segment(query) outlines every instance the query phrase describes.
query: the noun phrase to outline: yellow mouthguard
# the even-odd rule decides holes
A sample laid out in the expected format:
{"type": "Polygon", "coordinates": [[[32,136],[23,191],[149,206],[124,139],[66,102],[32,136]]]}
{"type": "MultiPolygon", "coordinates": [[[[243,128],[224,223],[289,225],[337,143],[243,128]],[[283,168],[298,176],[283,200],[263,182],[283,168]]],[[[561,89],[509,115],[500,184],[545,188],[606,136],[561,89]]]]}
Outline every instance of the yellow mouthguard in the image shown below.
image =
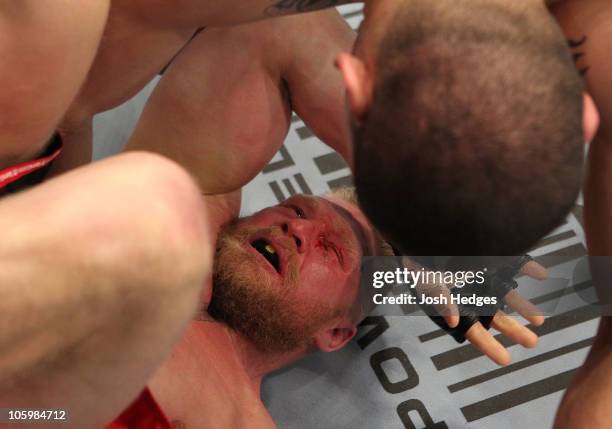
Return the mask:
{"type": "Polygon", "coordinates": [[[268,243],[265,247],[265,248],[269,253],[274,254],[276,253],[274,248],[269,244],[268,243]]]}

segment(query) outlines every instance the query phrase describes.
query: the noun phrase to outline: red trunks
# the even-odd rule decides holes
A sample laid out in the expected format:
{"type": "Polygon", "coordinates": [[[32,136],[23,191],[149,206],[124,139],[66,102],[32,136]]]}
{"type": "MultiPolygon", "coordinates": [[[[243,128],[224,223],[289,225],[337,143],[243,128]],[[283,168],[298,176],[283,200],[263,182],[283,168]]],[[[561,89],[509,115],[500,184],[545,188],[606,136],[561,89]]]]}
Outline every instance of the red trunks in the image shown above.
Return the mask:
{"type": "Polygon", "coordinates": [[[149,389],[147,387],[140,395],[116,420],[106,427],[106,429],[172,429],[172,426],[163,412],[153,397],[149,389]]]}

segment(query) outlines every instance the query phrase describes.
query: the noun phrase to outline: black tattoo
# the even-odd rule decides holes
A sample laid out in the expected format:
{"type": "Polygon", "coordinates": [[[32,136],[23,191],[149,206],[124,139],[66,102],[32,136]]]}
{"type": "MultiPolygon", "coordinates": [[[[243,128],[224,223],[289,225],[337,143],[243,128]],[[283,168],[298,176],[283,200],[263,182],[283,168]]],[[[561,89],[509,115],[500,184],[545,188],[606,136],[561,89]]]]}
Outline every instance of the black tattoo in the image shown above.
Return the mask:
{"type": "Polygon", "coordinates": [[[568,39],[568,46],[571,48],[569,49],[574,49],[580,47],[587,41],[587,37],[585,36],[583,36],[580,40],[568,39]]]}
{"type": "MultiPolygon", "coordinates": [[[[587,37],[586,35],[579,39],[568,39],[568,45],[573,55],[574,62],[576,63],[585,56],[585,54],[582,49],[583,49],[583,45],[587,42],[587,37]]],[[[578,69],[581,76],[585,76],[590,68],[587,66],[578,69]]]]}
{"type": "Polygon", "coordinates": [[[267,8],[265,12],[267,16],[276,16],[281,14],[285,14],[297,12],[307,12],[332,7],[351,2],[356,0],[274,0],[275,4],[267,8]]]}

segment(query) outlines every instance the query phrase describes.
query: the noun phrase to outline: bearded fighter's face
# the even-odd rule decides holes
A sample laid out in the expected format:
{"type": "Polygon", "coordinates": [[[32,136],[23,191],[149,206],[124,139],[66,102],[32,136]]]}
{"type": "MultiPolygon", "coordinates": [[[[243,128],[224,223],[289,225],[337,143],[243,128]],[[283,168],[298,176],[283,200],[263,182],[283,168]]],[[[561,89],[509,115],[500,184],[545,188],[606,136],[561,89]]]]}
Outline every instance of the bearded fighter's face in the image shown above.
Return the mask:
{"type": "Polygon", "coordinates": [[[263,210],[252,216],[235,221],[224,228],[219,237],[215,261],[213,294],[209,309],[211,315],[241,333],[263,351],[283,353],[308,345],[317,330],[331,327],[335,320],[352,312],[359,297],[359,278],[361,258],[372,246],[372,235],[363,216],[355,206],[339,201],[297,195],[280,205],[263,210]]]}

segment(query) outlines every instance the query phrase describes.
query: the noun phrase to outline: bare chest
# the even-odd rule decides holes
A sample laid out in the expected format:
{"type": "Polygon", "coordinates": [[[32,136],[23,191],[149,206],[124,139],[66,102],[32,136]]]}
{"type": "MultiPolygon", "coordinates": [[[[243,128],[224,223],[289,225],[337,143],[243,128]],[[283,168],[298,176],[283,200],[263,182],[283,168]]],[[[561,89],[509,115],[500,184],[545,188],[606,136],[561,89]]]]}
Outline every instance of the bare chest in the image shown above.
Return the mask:
{"type": "Polygon", "coordinates": [[[176,390],[172,392],[173,387],[152,382],[152,388],[157,400],[175,429],[217,429],[255,427],[264,429],[276,427],[259,397],[249,390],[246,384],[232,376],[224,377],[211,368],[204,377],[200,376],[194,377],[189,380],[174,380],[176,390]],[[196,385],[191,383],[195,381],[196,385]]]}
{"type": "Polygon", "coordinates": [[[157,372],[149,385],[157,401],[175,429],[218,429],[252,427],[267,429],[276,427],[260,398],[258,393],[252,386],[245,372],[236,364],[236,360],[219,348],[215,347],[216,343],[212,341],[207,343],[207,347],[204,353],[184,355],[174,355],[157,372]]]}

